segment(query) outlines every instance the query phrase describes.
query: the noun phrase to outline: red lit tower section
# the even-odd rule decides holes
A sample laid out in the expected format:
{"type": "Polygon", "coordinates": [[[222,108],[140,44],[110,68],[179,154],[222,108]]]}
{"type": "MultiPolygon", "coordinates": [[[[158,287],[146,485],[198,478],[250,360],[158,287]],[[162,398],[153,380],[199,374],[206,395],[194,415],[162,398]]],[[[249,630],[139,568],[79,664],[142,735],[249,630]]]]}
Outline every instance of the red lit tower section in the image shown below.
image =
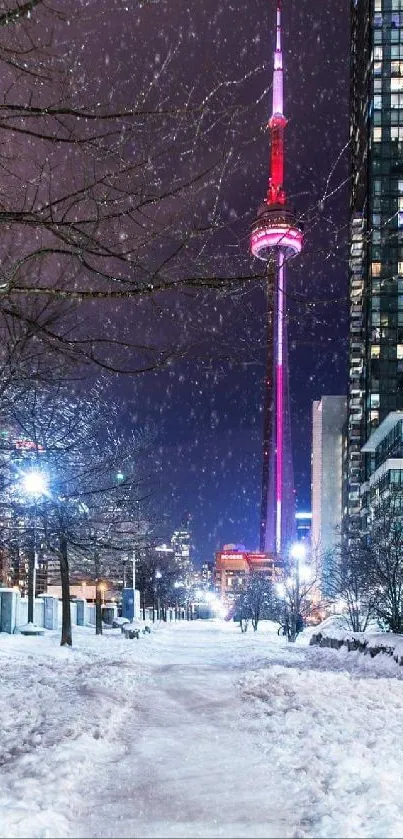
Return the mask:
{"type": "Polygon", "coordinates": [[[272,113],[268,125],[271,143],[270,172],[267,194],[252,229],[250,244],[252,254],[267,263],[268,275],[268,357],[265,387],[263,473],[262,488],[260,550],[273,553],[281,557],[294,537],[295,523],[295,513],[289,404],[288,360],[286,318],[286,266],[289,260],[301,251],[303,242],[303,230],[287,200],[284,185],[284,133],[287,122],[283,112],[283,61],[281,35],[281,3],[277,0],[276,47],[274,54],[272,113]]]}

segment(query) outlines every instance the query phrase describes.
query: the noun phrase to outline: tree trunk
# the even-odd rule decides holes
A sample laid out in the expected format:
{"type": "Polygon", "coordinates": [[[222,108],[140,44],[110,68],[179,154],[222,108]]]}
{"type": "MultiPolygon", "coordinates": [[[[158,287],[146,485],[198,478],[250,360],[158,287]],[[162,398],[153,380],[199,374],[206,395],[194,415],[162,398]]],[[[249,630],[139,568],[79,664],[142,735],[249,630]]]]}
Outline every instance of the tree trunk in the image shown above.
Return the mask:
{"type": "Polygon", "coordinates": [[[102,601],[100,583],[100,568],[99,555],[97,550],[94,555],[95,570],[96,582],[96,599],[95,606],[96,628],[96,635],[102,635],[102,601]]]}
{"type": "Polygon", "coordinates": [[[296,613],[293,609],[291,612],[290,619],[290,631],[288,636],[288,640],[291,642],[295,642],[296,640],[296,621],[297,617],[296,613]]]}
{"type": "Polygon", "coordinates": [[[72,646],[71,614],[70,605],[70,588],[69,573],[68,558],[67,539],[63,532],[60,536],[60,567],[62,594],[62,625],[61,646],[66,645],[72,646]]]}

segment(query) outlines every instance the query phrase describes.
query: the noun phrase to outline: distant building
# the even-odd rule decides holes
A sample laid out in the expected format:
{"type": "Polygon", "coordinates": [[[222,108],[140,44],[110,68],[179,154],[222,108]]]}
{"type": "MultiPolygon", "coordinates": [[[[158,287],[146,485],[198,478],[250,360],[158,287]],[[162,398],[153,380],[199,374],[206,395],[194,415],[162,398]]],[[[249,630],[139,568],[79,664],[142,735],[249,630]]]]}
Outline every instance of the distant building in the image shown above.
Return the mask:
{"type": "Polygon", "coordinates": [[[312,500],[312,524],[311,535],[312,551],[319,557],[325,558],[326,554],[333,550],[340,540],[342,517],[342,483],[343,431],[346,419],[346,396],[323,396],[321,400],[313,402],[312,442],[312,480],[311,484],[312,500]]]}
{"type": "Polygon", "coordinates": [[[306,545],[308,550],[310,548],[311,540],[312,518],[312,511],[300,511],[295,514],[296,528],[297,540],[302,542],[306,545]]]}
{"type": "Polygon", "coordinates": [[[211,589],[214,584],[214,562],[203,562],[201,568],[200,575],[202,586],[207,589],[211,589]]]}
{"type": "Polygon", "coordinates": [[[223,550],[215,552],[215,568],[214,577],[216,590],[225,605],[230,605],[235,599],[241,590],[246,576],[253,572],[258,572],[272,580],[280,573],[280,569],[275,564],[274,554],[263,552],[257,552],[247,551],[244,547],[230,544],[224,546],[223,550]]]}
{"type": "Polygon", "coordinates": [[[161,561],[162,567],[164,563],[175,562],[178,572],[178,577],[180,577],[184,584],[189,585],[192,583],[193,570],[191,552],[192,545],[191,540],[190,520],[190,515],[186,515],[183,519],[180,528],[173,533],[169,543],[165,543],[158,545],[155,549],[161,561]]]}
{"type": "Polygon", "coordinates": [[[190,516],[186,515],[183,520],[179,529],[174,532],[171,538],[171,546],[174,554],[174,558],[179,571],[182,575],[184,580],[188,578],[192,571],[191,550],[190,516]]]}

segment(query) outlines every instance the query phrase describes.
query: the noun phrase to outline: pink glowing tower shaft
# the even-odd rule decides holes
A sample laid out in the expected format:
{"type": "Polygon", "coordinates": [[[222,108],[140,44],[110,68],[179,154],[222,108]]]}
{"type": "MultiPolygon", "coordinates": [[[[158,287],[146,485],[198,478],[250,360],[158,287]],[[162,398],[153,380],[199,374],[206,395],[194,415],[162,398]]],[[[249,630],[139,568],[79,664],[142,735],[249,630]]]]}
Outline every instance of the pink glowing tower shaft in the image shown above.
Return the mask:
{"type": "Polygon", "coordinates": [[[284,327],[285,282],[284,255],[281,250],[278,255],[277,313],[276,371],[276,392],[275,396],[276,404],[275,414],[276,418],[276,531],[275,535],[276,551],[279,555],[282,545],[282,512],[283,490],[283,453],[284,431],[283,425],[284,407],[283,391],[284,387],[283,362],[284,327]]]}

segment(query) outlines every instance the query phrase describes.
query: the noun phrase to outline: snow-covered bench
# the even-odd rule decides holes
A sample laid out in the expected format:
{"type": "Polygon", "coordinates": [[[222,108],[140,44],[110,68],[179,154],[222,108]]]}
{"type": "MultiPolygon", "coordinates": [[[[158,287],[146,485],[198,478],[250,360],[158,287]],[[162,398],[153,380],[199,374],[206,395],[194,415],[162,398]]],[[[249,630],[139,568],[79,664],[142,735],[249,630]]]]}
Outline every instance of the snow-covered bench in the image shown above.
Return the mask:
{"type": "Polygon", "coordinates": [[[138,622],[131,622],[122,624],[121,629],[122,633],[126,638],[133,639],[135,638],[140,639],[140,633],[145,634],[151,633],[151,629],[148,625],[144,626],[138,622]]]}

